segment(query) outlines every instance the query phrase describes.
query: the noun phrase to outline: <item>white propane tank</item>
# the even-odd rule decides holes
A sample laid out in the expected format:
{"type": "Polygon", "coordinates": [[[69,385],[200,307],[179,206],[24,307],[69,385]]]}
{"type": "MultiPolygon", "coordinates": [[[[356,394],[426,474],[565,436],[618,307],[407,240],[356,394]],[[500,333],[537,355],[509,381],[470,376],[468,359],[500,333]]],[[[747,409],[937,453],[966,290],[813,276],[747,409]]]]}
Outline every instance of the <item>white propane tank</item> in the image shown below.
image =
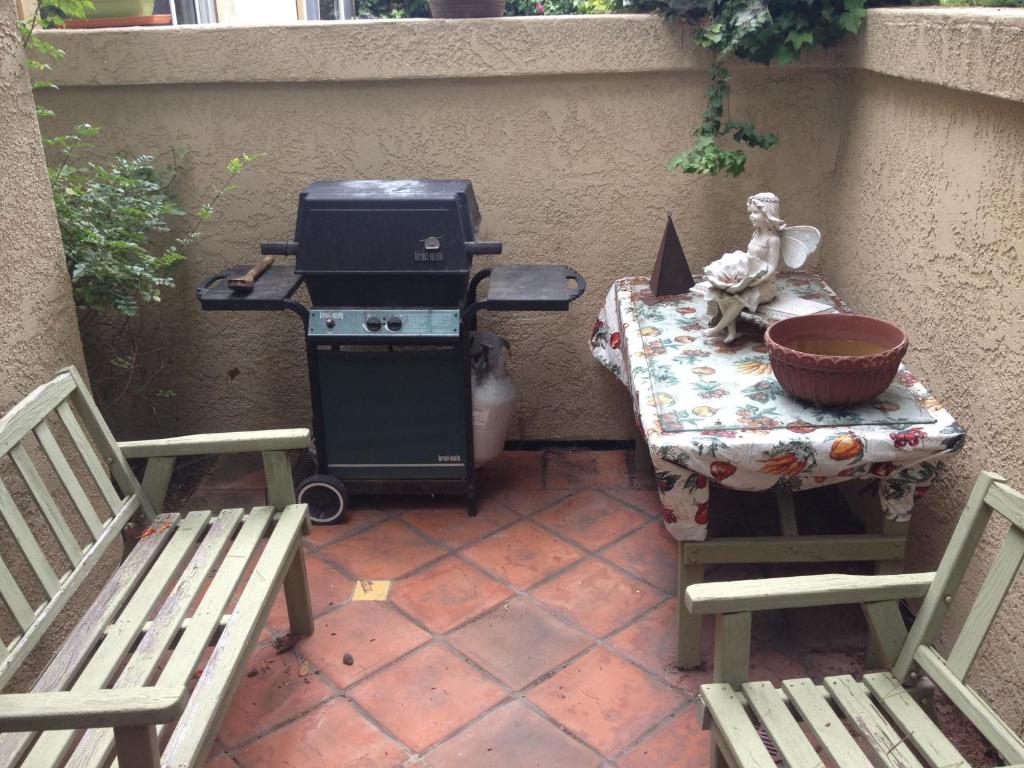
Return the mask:
{"type": "Polygon", "coordinates": [[[502,451],[519,395],[518,387],[507,374],[506,368],[509,357],[508,342],[495,335],[484,332],[474,332],[473,349],[473,377],[472,392],[474,459],[475,465],[479,466],[492,460],[502,451]]]}

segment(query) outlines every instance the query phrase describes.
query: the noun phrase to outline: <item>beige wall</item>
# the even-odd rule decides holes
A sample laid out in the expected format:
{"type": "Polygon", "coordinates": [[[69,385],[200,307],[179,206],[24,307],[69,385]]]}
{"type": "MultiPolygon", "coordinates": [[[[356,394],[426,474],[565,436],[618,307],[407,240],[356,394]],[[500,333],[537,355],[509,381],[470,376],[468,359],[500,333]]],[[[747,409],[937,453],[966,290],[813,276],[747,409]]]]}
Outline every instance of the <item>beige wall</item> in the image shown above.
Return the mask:
{"type": "Polygon", "coordinates": [[[511,438],[621,438],[632,420],[624,390],[589,356],[588,330],[613,278],[650,270],[668,210],[673,213],[692,264],[700,266],[743,239],[746,228],[743,201],[749,193],[770,185],[785,189],[788,214],[802,221],[819,221],[838,142],[839,81],[834,58],[772,74],[748,67],[738,68],[734,108],[785,136],[778,150],[752,158],[750,173],[738,180],[698,179],[666,171],[666,160],[685,144],[703,104],[705,58],[679,46],[677,33],[652,16],[468,21],[359,22],[268,28],[219,28],[89,32],[58,35],[69,55],[58,74],[62,89],[46,98],[63,119],[101,124],[103,148],[146,153],[187,146],[191,152],[176,190],[193,209],[222,175],[223,162],[241,150],[268,154],[241,181],[237,197],[223,204],[177,277],[180,287],[153,316],[173,366],[166,383],[178,393],[168,425],[172,431],[306,424],[308,403],[301,329],[294,315],[201,313],[192,290],[205,275],[256,258],[258,240],[286,238],[292,233],[298,192],[315,178],[467,177],[473,180],[483,214],[483,236],[506,241],[505,261],[568,262],[587,276],[591,291],[566,314],[487,314],[481,323],[509,337],[523,402],[511,438]],[[770,78],[773,102],[757,97],[770,78]]]}
{"type": "Polygon", "coordinates": [[[0,5],[0,135],[0,237],[4,256],[0,260],[0,329],[0,413],[67,364],[81,364],[82,352],[61,243],[45,168],[41,142],[28,77],[24,67],[21,46],[16,32],[13,4],[5,0],[0,5]]]}
{"type": "MultiPolygon", "coordinates": [[[[822,269],[857,309],[900,322],[911,335],[910,363],[969,429],[969,445],[918,509],[912,536],[911,567],[934,567],[977,470],[993,468],[1024,488],[1020,456],[1024,417],[1015,401],[1024,340],[1021,260],[1024,241],[1024,11],[894,9],[871,11],[863,35],[839,56],[820,55],[783,70],[735,66],[733,111],[779,133],[784,141],[770,153],[753,153],[749,172],[738,180],[697,178],[665,171],[665,159],[685,144],[703,104],[705,57],[653,16],[343,23],[269,28],[220,28],[60,33],[69,57],[57,76],[66,85],[49,99],[65,119],[104,125],[103,150],[150,152],[186,146],[192,150],[178,189],[183,201],[194,208],[218,178],[225,159],[243,150],[268,153],[221,210],[179,276],[180,287],[152,317],[176,372],[166,383],[178,391],[171,432],[302,424],[309,416],[299,325],[292,315],[201,314],[191,290],[205,274],[254,259],[256,242],[290,235],[298,190],[316,178],[455,176],[473,178],[484,215],[483,236],[506,241],[506,260],[567,262],[587,275],[591,292],[566,315],[494,315],[483,322],[510,337],[523,401],[512,438],[627,438],[632,415],[624,390],[590,358],[586,338],[605,291],[616,276],[650,270],[666,210],[673,213],[691,264],[696,268],[745,241],[744,197],[767,187],[783,196],[786,219],[823,229],[822,269]]],[[[983,657],[976,681],[1016,727],[1024,717],[1019,682],[992,659],[1018,658],[1024,615],[1021,595],[1016,592],[983,657]]],[[[978,589],[979,572],[971,572],[968,592],[978,589]]],[[[990,556],[999,535],[985,543],[990,556]]]]}
{"type": "MultiPolygon", "coordinates": [[[[13,2],[0,0],[0,245],[0,414],[65,366],[73,364],[84,370],[78,328],[44,161],[31,90],[16,29],[13,2]]],[[[4,526],[0,524],[0,554],[30,598],[38,605],[45,596],[4,526]]],[[[60,563],[64,557],[57,542],[42,532],[43,524],[25,498],[18,493],[19,482],[11,483],[11,466],[0,461],[0,475],[16,495],[20,505],[36,528],[40,544],[53,563],[60,563]]],[[[18,685],[38,671],[38,660],[55,647],[53,642],[44,642],[39,653],[30,658],[18,685]]],[[[0,602],[0,635],[6,643],[12,639],[16,627],[0,602]]],[[[54,637],[58,638],[75,613],[74,607],[58,620],[54,637]]],[[[113,551],[100,571],[108,572],[118,553],[113,551]]]]}
{"type": "MultiPolygon", "coordinates": [[[[1018,14],[1016,26],[1008,19],[996,26],[954,17],[954,23],[934,17],[942,26],[910,29],[910,56],[880,56],[908,31],[886,18],[886,28],[872,24],[869,35],[850,55],[851,64],[863,66],[846,81],[846,115],[830,207],[823,271],[857,310],[894,321],[906,330],[912,343],[907,362],[936,391],[969,432],[965,450],[949,464],[943,481],[918,505],[912,530],[910,560],[918,569],[935,568],[974,479],[982,468],[997,472],[1024,489],[1024,412],[1020,407],[1019,371],[1024,367],[1024,86],[1024,14],[1018,14]],[[1007,35],[1016,29],[1014,45],[988,40],[992,47],[976,58],[979,68],[1002,68],[983,77],[963,63],[981,35],[1007,35]],[[897,74],[931,82],[915,82],[890,76],[892,66],[915,69],[897,74]],[[1017,74],[1012,78],[1006,62],[1016,60],[1017,74]],[[978,94],[981,86],[1005,99],[978,94]],[[932,52],[920,47],[924,36],[932,52]]],[[[993,702],[1009,724],[1018,730],[1024,718],[1020,637],[1024,631],[1024,589],[1017,585],[989,637],[971,681],[993,702]]],[[[954,603],[949,628],[959,627],[987,569],[979,564],[969,572],[964,595],[954,603]]],[[[1006,526],[995,525],[983,545],[986,563],[996,554],[1006,526]]]]}

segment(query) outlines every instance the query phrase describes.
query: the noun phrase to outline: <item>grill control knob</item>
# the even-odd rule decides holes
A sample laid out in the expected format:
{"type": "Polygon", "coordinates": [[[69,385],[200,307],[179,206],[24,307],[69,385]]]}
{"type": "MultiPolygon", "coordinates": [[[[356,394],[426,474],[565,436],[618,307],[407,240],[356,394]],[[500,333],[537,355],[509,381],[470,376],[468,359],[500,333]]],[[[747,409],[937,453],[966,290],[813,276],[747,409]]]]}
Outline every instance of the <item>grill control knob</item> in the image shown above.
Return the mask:
{"type": "Polygon", "coordinates": [[[325,324],[328,329],[334,328],[336,324],[335,318],[331,318],[329,317],[325,320],[325,324]]]}
{"type": "Polygon", "coordinates": [[[382,328],[383,324],[382,320],[376,316],[366,317],[365,324],[366,329],[372,332],[377,332],[382,328]]]}
{"type": "Polygon", "coordinates": [[[400,331],[403,325],[401,318],[397,316],[393,316],[388,318],[386,322],[387,328],[391,331],[400,331]]]}

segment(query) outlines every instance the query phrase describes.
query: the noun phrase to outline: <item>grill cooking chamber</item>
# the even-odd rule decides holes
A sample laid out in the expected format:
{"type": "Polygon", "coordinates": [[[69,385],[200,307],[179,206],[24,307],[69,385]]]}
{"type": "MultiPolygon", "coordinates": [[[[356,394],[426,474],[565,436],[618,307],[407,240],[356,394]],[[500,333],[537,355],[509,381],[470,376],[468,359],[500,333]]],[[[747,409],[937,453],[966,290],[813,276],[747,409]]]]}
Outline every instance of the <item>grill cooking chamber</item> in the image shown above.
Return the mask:
{"type": "Polygon", "coordinates": [[[317,181],[300,193],[296,226],[295,273],[303,275],[314,306],[412,306],[433,307],[461,305],[466,292],[475,253],[501,253],[501,244],[476,242],[480,214],[470,181],[418,180],[410,181],[317,181]]]}

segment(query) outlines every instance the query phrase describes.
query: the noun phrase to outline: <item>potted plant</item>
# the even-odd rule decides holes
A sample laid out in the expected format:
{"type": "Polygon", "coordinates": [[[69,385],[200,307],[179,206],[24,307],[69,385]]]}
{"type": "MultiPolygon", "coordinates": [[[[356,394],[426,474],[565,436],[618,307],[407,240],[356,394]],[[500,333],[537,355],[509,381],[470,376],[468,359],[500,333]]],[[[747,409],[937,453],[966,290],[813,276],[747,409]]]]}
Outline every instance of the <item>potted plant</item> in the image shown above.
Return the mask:
{"type": "Polygon", "coordinates": [[[89,28],[100,27],[166,25],[171,23],[171,17],[165,3],[161,13],[154,11],[155,0],[93,0],[94,8],[86,12],[85,18],[77,19],[73,18],[65,20],[68,28],[89,28]]]}

